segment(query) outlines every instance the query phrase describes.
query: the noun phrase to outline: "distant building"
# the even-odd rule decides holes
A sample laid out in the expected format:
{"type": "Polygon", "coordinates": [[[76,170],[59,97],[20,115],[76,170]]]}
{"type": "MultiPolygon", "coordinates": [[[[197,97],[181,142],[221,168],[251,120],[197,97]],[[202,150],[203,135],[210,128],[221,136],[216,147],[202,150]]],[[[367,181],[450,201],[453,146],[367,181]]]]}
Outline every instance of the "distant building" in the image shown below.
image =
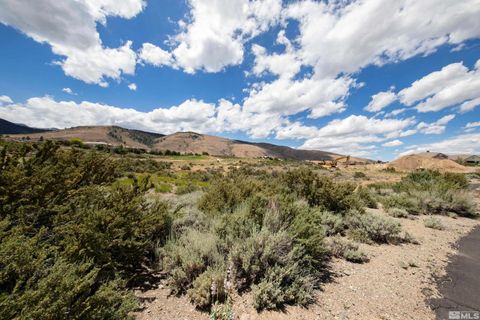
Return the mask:
{"type": "Polygon", "coordinates": [[[433,157],[433,158],[438,159],[447,159],[449,158],[448,155],[442,153],[438,153],[434,156],[433,157]]]}
{"type": "Polygon", "coordinates": [[[467,164],[479,165],[480,163],[480,156],[476,155],[472,155],[472,156],[465,158],[464,162],[467,164]]]}
{"type": "Polygon", "coordinates": [[[428,150],[426,152],[418,153],[418,155],[424,157],[428,158],[441,159],[449,159],[449,157],[447,154],[435,152],[432,152],[428,150]]]}

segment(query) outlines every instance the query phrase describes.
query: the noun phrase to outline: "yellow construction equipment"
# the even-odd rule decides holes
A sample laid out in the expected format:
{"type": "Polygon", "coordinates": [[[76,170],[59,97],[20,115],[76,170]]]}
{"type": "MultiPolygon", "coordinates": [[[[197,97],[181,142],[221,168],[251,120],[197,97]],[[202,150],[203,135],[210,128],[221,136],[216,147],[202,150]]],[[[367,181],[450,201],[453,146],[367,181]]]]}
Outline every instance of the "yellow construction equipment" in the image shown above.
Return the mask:
{"type": "Polygon", "coordinates": [[[338,157],[333,160],[332,161],[331,167],[332,165],[332,167],[336,167],[338,163],[338,161],[345,159],[345,166],[348,167],[350,163],[350,155],[348,155],[344,156],[338,157]]]}

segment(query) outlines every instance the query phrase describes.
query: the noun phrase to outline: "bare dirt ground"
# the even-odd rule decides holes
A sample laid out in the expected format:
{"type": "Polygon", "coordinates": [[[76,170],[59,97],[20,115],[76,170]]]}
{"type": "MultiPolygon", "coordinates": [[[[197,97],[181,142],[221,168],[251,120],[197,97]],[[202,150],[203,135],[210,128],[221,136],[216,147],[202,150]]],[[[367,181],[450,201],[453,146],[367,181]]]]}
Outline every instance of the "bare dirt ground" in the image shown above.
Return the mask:
{"type": "MultiPolygon", "coordinates": [[[[337,259],[333,260],[331,267],[334,274],[333,281],[324,285],[317,295],[317,301],[307,308],[295,307],[288,307],[283,311],[257,313],[252,304],[248,294],[233,299],[233,310],[235,319],[245,320],[306,319],[434,319],[435,315],[426,300],[440,296],[435,284],[435,278],[443,276],[450,257],[455,254],[454,244],[476,226],[480,225],[480,221],[463,218],[438,217],[445,226],[446,230],[437,230],[426,228],[423,222],[426,216],[420,216],[413,219],[398,219],[406,230],[418,240],[421,244],[381,245],[361,245],[362,249],[369,254],[370,262],[363,264],[355,264],[337,259]]],[[[171,297],[167,288],[160,284],[157,289],[136,293],[144,301],[143,310],[136,315],[137,319],[145,320],[162,319],[171,319],[192,320],[209,319],[209,315],[195,310],[186,297],[171,297]]],[[[381,210],[371,210],[378,214],[386,214],[381,210]]]]}
{"type": "Polygon", "coordinates": [[[476,170],[474,168],[461,165],[449,159],[442,159],[427,157],[420,155],[409,155],[396,159],[387,165],[401,171],[406,171],[415,170],[419,168],[429,169],[442,171],[457,172],[461,173],[468,172],[473,172],[476,170]]]}

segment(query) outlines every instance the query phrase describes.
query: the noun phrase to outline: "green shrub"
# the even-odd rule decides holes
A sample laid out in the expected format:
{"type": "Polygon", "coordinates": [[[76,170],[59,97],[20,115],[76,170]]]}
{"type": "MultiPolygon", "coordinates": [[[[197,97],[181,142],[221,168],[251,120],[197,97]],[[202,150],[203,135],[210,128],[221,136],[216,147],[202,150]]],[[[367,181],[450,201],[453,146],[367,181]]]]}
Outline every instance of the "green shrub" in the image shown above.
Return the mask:
{"type": "Polygon", "coordinates": [[[211,310],[209,319],[212,320],[234,320],[234,315],[231,306],[228,304],[221,304],[217,302],[215,302],[211,310]]]}
{"type": "Polygon", "coordinates": [[[146,270],[152,263],[155,243],[162,244],[170,231],[171,221],[169,209],[165,203],[148,202],[143,198],[146,190],[144,183],[136,181],[122,188],[114,188],[110,186],[119,176],[115,160],[95,152],[75,149],[60,149],[58,144],[48,141],[39,145],[10,145],[0,151],[0,220],[0,314],[6,318],[49,319],[126,319],[137,303],[128,289],[146,270]]]}
{"type": "Polygon", "coordinates": [[[216,217],[213,228],[216,234],[224,241],[224,245],[231,249],[238,241],[243,241],[251,236],[253,233],[258,231],[261,227],[261,220],[258,220],[254,211],[253,211],[250,203],[244,203],[236,208],[233,213],[229,214],[220,215],[216,217]]]}
{"type": "Polygon", "coordinates": [[[327,243],[327,247],[330,252],[334,257],[341,258],[354,263],[364,263],[369,261],[367,256],[364,252],[360,251],[358,245],[355,244],[347,240],[340,237],[332,237],[328,239],[327,243]]]}
{"type": "Polygon", "coordinates": [[[254,303],[254,307],[258,310],[269,309],[275,309],[282,308],[284,305],[293,303],[305,306],[312,302],[314,299],[313,285],[312,284],[313,279],[303,276],[299,274],[300,270],[294,265],[290,266],[276,266],[269,268],[265,277],[261,282],[252,287],[252,294],[254,303]]]}
{"type": "Polygon", "coordinates": [[[438,218],[430,216],[425,219],[424,222],[425,227],[434,229],[439,230],[444,230],[445,228],[445,227],[438,218]]]}
{"type": "Polygon", "coordinates": [[[364,206],[370,208],[374,208],[374,209],[378,208],[378,199],[370,189],[363,187],[359,187],[357,191],[357,194],[364,206]]]}
{"type": "Polygon", "coordinates": [[[293,238],[283,231],[272,233],[266,230],[256,233],[249,238],[235,246],[229,256],[232,278],[236,288],[241,292],[251,287],[254,299],[254,304],[257,309],[268,309],[281,307],[287,304],[296,304],[305,305],[312,301],[313,293],[313,287],[316,282],[315,278],[320,271],[316,265],[312,265],[312,259],[306,255],[301,245],[295,245],[293,238]]]}
{"type": "Polygon", "coordinates": [[[193,184],[189,183],[189,184],[181,186],[178,186],[175,192],[177,195],[181,195],[190,193],[198,190],[198,187],[193,184]]]}
{"type": "Polygon", "coordinates": [[[180,169],[182,170],[189,171],[191,170],[191,166],[187,164],[185,164],[181,166],[180,169]]]}
{"type": "Polygon", "coordinates": [[[318,215],[319,220],[318,223],[322,225],[324,230],[325,236],[331,236],[339,234],[343,234],[346,228],[345,220],[343,216],[339,214],[331,213],[327,211],[317,211],[311,214],[318,215]]]}
{"type": "Polygon", "coordinates": [[[168,193],[172,191],[172,186],[170,184],[166,183],[157,183],[159,184],[155,184],[155,191],[161,193],[168,193]]]}
{"type": "Polygon", "coordinates": [[[390,219],[370,214],[366,214],[362,215],[353,215],[347,218],[347,223],[349,228],[348,235],[356,240],[369,243],[373,242],[376,243],[396,243],[401,241],[400,234],[402,230],[399,223],[390,219]]]}
{"type": "Polygon", "coordinates": [[[364,252],[357,249],[348,249],[344,251],[343,257],[344,259],[350,262],[355,263],[364,263],[369,261],[369,259],[365,253],[364,252]]]}
{"type": "Polygon", "coordinates": [[[393,207],[388,209],[388,214],[393,217],[400,218],[408,218],[409,215],[407,210],[400,208],[393,207]]]}
{"type": "Polygon", "coordinates": [[[293,193],[302,198],[306,199],[310,206],[319,206],[329,211],[338,212],[345,212],[349,210],[354,209],[362,211],[364,206],[354,192],[355,188],[354,184],[344,183],[335,183],[330,177],[320,176],[309,169],[302,168],[286,172],[282,178],[283,182],[289,193],[293,193]]]}
{"type": "Polygon", "coordinates": [[[460,216],[467,217],[475,217],[479,215],[476,212],[476,207],[472,193],[466,190],[447,190],[443,195],[442,199],[443,201],[435,206],[429,205],[428,210],[432,213],[438,213],[445,214],[454,213],[460,216]]]}
{"type": "Polygon", "coordinates": [[[458,218],[458,215],[456,213],[452,212],[447,212],[447,216],[451,218],[456,219],[458,218]]]}
{"type": "Polygon", "coordinates": [[[424,212],[423,211],[422,206],[419,198],[407,193],[404,192],[400,193],[394,193],[380,199],[385,209],[389,211],[394,208],[398,209],[402,209],[408,212],[407,213],[416,215],[424,212]]]}
{"type": "Polygon", "coordinates": [[[356,179],[366,178],[366,174],[364,172],[356,171],[353,176],[356,179]]]}
{"type": "Polygon", "coordinates": [[[2,299],[2,318],[13,318],[21,310],[21,318],[32,319],[112,319],[130,319],[128,312],[137,306],[137,302],[132,293],[125,291],[124,286],[119,280],[102,282],[101,270],[94,267],[91,263],[73,264],[59,258],[51,268],[37,269],[37,272],[46,272],[35,281],[28,281],[22,290],[15,290],[10,298],[2,299]]]}
{"type": "Polygon", "coordinates": [[[173,293],[177,294],[184,293],[191,287],[196,278],[210,267],[217,268],[223,266],[224,262],[223,256],[219,250],[220,240],[216,235],[210,232],[204,232],[193,229],[188,229],[176,239],[169,241],[160,251],[160,259],[161,267],[169,276],[168,283],[173,293]]]}
{"type": "Polygon", "coordinates": [[[80,138],[73,138],[67,141],[69,142],[67,144],[71,146],[79,147],[80,148],[84,148],[85,146],[83,142],[80,138]]]}
{"type": "Polygon", "coordinates": [[[213,303],[221,302],[225,301],[227,297],[227,293],[224,287],[225,274],[225,270],[221,269],[215,269],[209,268],[197,277],[194,281],[191,288],[187,292],[190,299],[195,306],[200,309],[209,309],[213,303]]]}
{"type": "Polygon", "coordinates": [[[231,212],[239,205],[247,199],[261,190],[262,182],[254,178],[242,174],[232,173],[231,176],[223,178],[218,178],[212,182],[208,190],[199,202],[199,208],[205,212],[215,213],[227,211],[231,212]]]}
{"type": "Polygon", "coordinates": [[[420,243],[415,237],[408,232],[406,231],[404,231],[401,242],[405,243],[409,243],[417,245],[421,244],[420,243]]]}
{"type": "Polygon", "coordinates": [[[293,245],[291,237],[285,231],[274,234],[264,229],[263,231],[254,233],[248,238],[234,246],[229,256],[229,263],[232,267],[232,276],[236,286],[241,292],[250,287],[251,284],[260,282],[269,268],[277,264],[284,265],[289,262],[289,255],[292,251],[293,245]]]}
{"type": "Polygon", "coordinates": [[[467,190],[468,182],[464,174],[450,173],[441,173],[437,171],[427,170],[422,170],[411,173],[407,176],[403,177],[401,181],[390,186],[396,193],[390,192],[382,195],[381,191],[381,186],[373,186],[381,196],[380,200],[387,210],[394,207],[407,210],[411,214],[440,214],[444,215],[452,212],[458,215],[468,217],[473,217],[477,216],[476,207],[473,201],[473,195],[467,190]]]}
{"type": "Polygon", "coordinates": [[[446,172],[442,173],[438,171],[428,170],[419,170],[409,174],[401,180],[399,187],[402,188],[409,188],[413,186],[417,189],[422,190],[438,189],[444,191],[454,189],[466,189],[468,186],[468,181],[464,174],[446,172]]]}
{"type": "Polygon", "coordinates": [[[309,263],[314,268],[318,268],[323,265],[326,259],[327,250],[324,243],[324,239],[327,227],[324,226],[325,213],[315,210],[303,210],[300,214],[296,215],[289,228],[288,231],[294,240],[294,244],[297,248],[302,250],[303,258],[304,262],[309,263]]]}

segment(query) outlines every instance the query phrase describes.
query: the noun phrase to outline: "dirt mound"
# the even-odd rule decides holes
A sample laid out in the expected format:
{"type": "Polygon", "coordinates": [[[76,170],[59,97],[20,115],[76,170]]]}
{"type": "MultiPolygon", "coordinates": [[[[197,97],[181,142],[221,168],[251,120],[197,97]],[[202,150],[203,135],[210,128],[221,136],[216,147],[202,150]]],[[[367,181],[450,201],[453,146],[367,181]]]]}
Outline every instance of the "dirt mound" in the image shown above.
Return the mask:
{"type": "Polygon", "coordinates": [[[420,155],[407,155],[393,161],[387,166],[392,167],[400,171],[408,171],[420,169],[429,169],[442,171],[457,172],[467,172],[469,169],[451,160],[447,159],[432,158],[424,157],[420,155]]]}

